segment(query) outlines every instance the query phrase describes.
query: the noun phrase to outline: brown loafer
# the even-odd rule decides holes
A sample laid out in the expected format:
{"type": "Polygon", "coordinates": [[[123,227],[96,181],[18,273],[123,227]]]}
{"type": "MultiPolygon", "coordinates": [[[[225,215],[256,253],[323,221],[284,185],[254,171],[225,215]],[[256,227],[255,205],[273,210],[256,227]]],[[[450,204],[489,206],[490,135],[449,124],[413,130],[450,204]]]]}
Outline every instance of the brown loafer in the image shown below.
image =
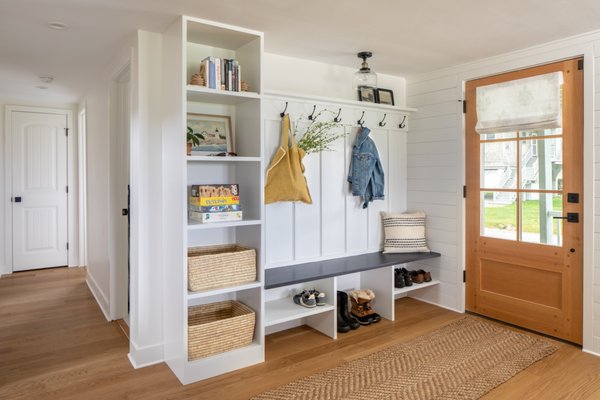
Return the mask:
{"type": "Polygon", "coordinates": [[[424,282],[431,282],[432,280],[431,273],[427,271],[423,271],[424,282]]]}
{"type": "Polygon", "coordinates": [[[413,282],[418,284],[422,284],[424,281],[424,275],[421,270],[417,271],[411,271],[411,277],[413,282]]]}

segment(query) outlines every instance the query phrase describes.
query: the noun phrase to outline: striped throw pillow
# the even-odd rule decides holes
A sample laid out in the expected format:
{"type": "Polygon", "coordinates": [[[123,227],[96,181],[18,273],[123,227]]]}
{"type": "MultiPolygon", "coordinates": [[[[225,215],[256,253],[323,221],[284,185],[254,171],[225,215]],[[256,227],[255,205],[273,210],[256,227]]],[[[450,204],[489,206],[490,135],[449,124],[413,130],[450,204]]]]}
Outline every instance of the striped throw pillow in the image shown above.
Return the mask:
{"type": "Polygon", "coordinates": [[[390,213],[382,212],[385,239],[384,244],[384,253],[399,253],[422,252],[431,252],[427,246],[425,235],[425,212],[420,211],[412,213],[390,213]]]}

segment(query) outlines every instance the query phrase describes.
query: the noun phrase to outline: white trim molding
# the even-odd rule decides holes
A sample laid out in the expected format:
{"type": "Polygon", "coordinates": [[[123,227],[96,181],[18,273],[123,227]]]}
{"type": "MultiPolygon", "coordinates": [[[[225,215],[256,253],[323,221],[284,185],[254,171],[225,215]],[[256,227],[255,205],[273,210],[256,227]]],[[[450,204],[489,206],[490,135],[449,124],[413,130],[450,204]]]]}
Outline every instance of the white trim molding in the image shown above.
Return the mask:
{"type": "Polygon", "coordinates": [[[130,340],[130,352],[128,353],[128,357],[130,362],[135,369],[142,368],[164,362],[163,343],[160,343],[148,346],[141,347],[137,346],[133,340],[130,340]]]}

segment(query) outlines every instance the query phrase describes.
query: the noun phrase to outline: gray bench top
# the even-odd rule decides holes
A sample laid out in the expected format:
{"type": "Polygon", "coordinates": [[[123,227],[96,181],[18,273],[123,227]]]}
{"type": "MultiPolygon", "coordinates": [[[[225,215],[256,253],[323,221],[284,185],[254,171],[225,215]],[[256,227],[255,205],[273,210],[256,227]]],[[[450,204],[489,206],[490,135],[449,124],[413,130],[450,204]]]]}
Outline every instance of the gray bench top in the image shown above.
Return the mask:
{"type": "Polygon", "coordinates": [[[326,278],[343,275],[395,265],[427,259],[441,257],[440,253],[433,252],[427,253],[396,253],[384,254],[380,252],[376,252],[326,260],[293,265],[276,268],[265,269],[265,289],[269,289],[326,278]]]}

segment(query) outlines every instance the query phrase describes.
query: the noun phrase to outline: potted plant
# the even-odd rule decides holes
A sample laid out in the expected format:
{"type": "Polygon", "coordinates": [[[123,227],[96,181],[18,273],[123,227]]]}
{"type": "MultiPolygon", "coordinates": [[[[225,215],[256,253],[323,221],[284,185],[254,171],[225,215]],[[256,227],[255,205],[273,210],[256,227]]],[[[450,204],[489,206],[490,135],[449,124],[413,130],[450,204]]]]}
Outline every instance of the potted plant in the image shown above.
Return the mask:
{"type": "Polygon", "coordinates": [[[191,155],[192,147],[197,146],[200,144],[200,139],[204,140],[206,138],[200,133],[195,133],[192,128],[188,126],[187,129],[187,155],[191,155]]]}

